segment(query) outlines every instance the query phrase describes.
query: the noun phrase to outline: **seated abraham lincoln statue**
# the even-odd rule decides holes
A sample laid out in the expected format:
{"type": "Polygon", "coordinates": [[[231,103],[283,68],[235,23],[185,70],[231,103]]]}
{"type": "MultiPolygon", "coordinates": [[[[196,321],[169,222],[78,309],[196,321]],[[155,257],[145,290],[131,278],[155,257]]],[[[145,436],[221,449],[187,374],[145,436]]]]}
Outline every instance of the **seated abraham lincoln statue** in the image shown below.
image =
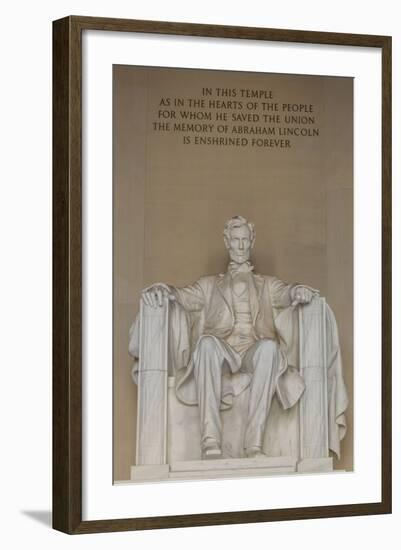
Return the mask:
{"type": "MultiPolygon", "coordinates": [[[[232,407],[234,397],[248,388],[249,396],[244,426],[243,457],[264,459],[263,441],[270,408],[275,393],[283,409],[289,409],[299,401],[305,390],[305,381],[298,368],[290,359],[292,343],[287,341],[291,337],[276,324],[277,311],[288,309],[293,312],[299,309],[295,306],[308,304],[320,295],[317,290],[302,284],[287,284],[275,277],[255,273],[250,260],[250,254],[255,242],[255,226],[240,216],[235,216],[226,223],[224,230],[224,242],[230,257],[226,273],[202,277],[192,285],[178,288],[159,282],[142,291],[142,302],[146,307],[156,310],[164,305],[167,299],[171,303],[169,339],[170,355],[176,360],[175,393],[178,400],[187,405],[198,405],[199,411],[201,456],[205,459],[222,458],[222,424],[221,411],[232,407]],[[191,314],[197,317],[196,330],[190,320],[191,314]]],[[[348,403],[341,373],[341,366],[335,321],[334,326],[334,354],[331,358],[327,404],[327,414],[337,433],[328,436],[334,443],[330,447],[338,453],[339,443],[345,432],[344,411],[348,403]]],[[[130,332],[130,353],[138,358],[139,323],[137,319],[130,332]]]]}

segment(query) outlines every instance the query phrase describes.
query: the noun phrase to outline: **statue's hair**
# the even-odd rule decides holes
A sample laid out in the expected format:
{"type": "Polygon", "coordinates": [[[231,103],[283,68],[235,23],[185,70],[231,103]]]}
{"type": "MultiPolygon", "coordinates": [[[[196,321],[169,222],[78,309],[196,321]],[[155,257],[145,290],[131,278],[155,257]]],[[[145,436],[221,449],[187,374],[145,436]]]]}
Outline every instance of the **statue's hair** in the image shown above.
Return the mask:
{"type": "Polygon", "coordinates": [[[230,238],[231,229],[245,225],[247,226],[250,232],[250,239],[252,243],[255,238],[256,234],[255,227],[253,223],[248,221],[247,219],[241,216],[234,216],[226,222],[223,233],[225,238],[228,239],[230,238]]]}

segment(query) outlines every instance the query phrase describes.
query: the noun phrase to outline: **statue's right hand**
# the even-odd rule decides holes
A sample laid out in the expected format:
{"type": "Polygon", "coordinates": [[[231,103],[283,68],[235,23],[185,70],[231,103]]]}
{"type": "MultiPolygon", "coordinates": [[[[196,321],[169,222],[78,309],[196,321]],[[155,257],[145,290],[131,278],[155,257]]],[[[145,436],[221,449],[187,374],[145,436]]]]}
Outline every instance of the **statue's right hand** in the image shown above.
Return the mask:
{"type": "Polygon", "coordinates": [[[157,283],[145,288],[142,292],[142,299],[145,304],[154,308],[162,307],[165,296],[170,300],[175,300],[175,297],[170,287],[163,283],[157,283]]]}

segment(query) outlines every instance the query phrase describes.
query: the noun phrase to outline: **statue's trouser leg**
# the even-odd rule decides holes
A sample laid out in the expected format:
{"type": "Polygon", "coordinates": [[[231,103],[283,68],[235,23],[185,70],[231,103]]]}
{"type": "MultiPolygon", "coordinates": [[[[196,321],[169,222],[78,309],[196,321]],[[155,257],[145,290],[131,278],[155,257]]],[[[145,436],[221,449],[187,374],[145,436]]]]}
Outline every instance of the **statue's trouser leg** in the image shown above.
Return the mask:
{"type": "Polygon", "coordinates": [[[244,445],[245,449],[258,448],[262,449],[266,422],[273,396],[275,392],[277,376],[279,364],[279,351],[278,344],[273,340],[259,340],[247,352],[244,358],[244,366],[248,372],[252,372],[250,387],[248,416],[245,434],[245,440],[244,445]]]}
{"type": "Polygon", "coordinates": [[[221,437],[222,427],[220,414],[220,410],[222,383],[222,369],[224,361],[224,355],[219,342],[212,337],[208,336],[203,336],[199,341],[194,351],[193,357],[194,365],[194,371],[199,407],[201,435],[201,445],[203,449],[211,445],[216,445],[221,446],[221,437]]]}

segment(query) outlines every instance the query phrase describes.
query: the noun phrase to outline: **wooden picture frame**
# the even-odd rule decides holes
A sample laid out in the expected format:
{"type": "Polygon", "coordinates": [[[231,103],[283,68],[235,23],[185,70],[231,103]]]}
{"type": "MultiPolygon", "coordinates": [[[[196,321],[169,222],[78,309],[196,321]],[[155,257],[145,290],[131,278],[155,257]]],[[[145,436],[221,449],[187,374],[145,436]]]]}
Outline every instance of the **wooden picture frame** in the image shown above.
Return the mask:
{"type": "Polygon", "coordinates": [[[391,37],[381,36],[192,24],[72,16],[55,21],[53,27],[53,301],[53,528],[70,534],[261,522],[391,513],[391,37]],[[358,48],[376,48],[381,50],[382,68],[382,319],[382,449],[382,499],[377,502],[323,506],[152,517],[139,517],[124,519],[82,520],[82,270],[82,36],[84,30],[119,31],[129,33],[145,33],[165,35],[282,42],[308,44],[352,46],[358,48]]]}

